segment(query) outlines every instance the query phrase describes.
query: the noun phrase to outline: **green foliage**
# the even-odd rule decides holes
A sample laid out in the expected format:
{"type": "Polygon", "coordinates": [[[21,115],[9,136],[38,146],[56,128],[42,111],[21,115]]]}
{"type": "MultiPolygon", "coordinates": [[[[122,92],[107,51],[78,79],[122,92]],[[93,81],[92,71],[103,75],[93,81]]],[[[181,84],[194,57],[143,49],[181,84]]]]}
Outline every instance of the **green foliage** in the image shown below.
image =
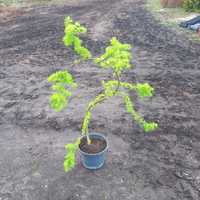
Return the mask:
{"type": "Polygon", "coordinates": [[[140,98],[143,99],[145,97],[151,97],[153,96],[154,88],[153,88],[147,83],[140,83],[134,84],[126,82],[123,82],[115,80],[111,80],[107,82],[104,82],[103,80],[102,85],[103,85],[106,96],[113,96],[113,93],[114,95],[116,91],[116,87],[119,91],[120,88],[121,87],[130,90],[136,90],[140,98]],[[119,88],[117,88],[118,86],[119,88]]]}
{"type": "Polygon", "coordinates": [[[72,85],[72,86],[74,85],[74,81],[72,75],[66,70],[64,71],[59,71],[54,73],[48,77],[48,81],[52,83],[58,83],[72,85]]]}
{"type": "MultiPolygon", "coordinates": [[[[121,74],[123,70],[131,68],[131,45],[122,43],[113,37],[110,42],[110,46],[107,47],[104,54],[99,57],[95,59],[95,63],[104,68],[112,68],[114,80],[102,81],[103,91],[90,101],[86,110],[82,125],[82,135],[86,135],[88,144],[92,143],[90,142],[88,126],[91,120],[92,111],[96,108],[97,105],[102,103],[107,100],[117,95],[123,97],[125,107],[127,111],[139,125],[143,128],[145,132],[149,132],[154,130],[158,127],[157,123],[153,122],[146,122],[142,116],[135,110],[134,104],[129,95],[129,91],[135,91],[141,99],[152,96],[155,90],[147,83],[139,83],[135,84],[121,81],[121,74]]],[[[72,94],[69,88],[74,88],[77,86],[73,79],[72,75],[67,71],[59,71],[49,76],[48,81],[53,84],[52,89],[54,92],[51,97],[51,106],[57,111],[61,111],[67,104],[69,98],[72,94]]],[[[86,28],[78,23],[73,21],[70,17],[65,17],[65,35],[63,39],[64,43],[67,47],[74,47],[74,51],[84,60],[91,58],[91,54],[88,49],[82,46],[82,42],[78,36],[83,33],[87,32],[86,28]]],[[[80,143],[80,139],[79,137],[75,143],[71,143],[66,145],[66,151],[67,151],[64,162],[64,169],[66,173],[75,166],[76,162],[76,154],[78,147],[80,143]]]]}
{"type": "Polygon", "coordinates": [[[183,7],[184,7],[186,11],[192,11],[197,12],[195,11],[200,11],[200,0],[184,0],[183,7]]]}
{"type": "Polygon", "coordinates": [[[153,131],[158,128],[158,124],[154,122],[145,122],[143,125],[144,130],[145,132],[149,132],[153,131]]]}
{"type": "Polygon", "coordinates": [[[83,43],[79,37],[80,34],[83,34],[87,32],[87,30],[84,26],[80,25],[81,24],[77,22],[73,22],[73,21],[70,17],[66,17],[64,22],[65,30],[64,29],[65,34],[63,38],[63,41],[66,47],[74,46],[74,50],[82,59],[86,60],[91,58],[91,54],[89,50],[81,44],[83,43]]]}
{"type": "Polygon", "coordinates": [[[133,103],[130,98],[128,94],[124,95],[124,100],[126,108],[128,113],[130,113],[136,122],[142,127],[143,127],[143,128],[145,132],[149,132],[154,130],[158,128],[158,124],[153,122],[146,122],[142,116],[141,117],[139,113],[135,111],[133,103]]]}
{"type": "Polygon", "coordinates": [[[117,86],[118,86],[118,82],[115,80],[111,80],[107,82],[104,82],[103,80],[102,84],[104,89],[104,92],[107,97],[111,97],[115,94],[117,86]]]}
{"type": "Polygon", "coordinates": [[[114,96],[114,95],[118,95],[123,96],[126,108],[128,113],[130,113],[135,121],[143,128],[145,132],[149,132],[155,130],[158,126],[156,123],[152,122],[146,122],[142,116],[140,116],[140,114],[135,111],[133,103],[130,98],[127,92],[124,92],[124,89],[133,90],[135,90],[138,94],[141,99],[145,97],[151,97],[153,94],[154,89],[147,83],[143,83],[133,84],[125,82],[122,82],[118,80],[110,80],[106,82],[102,80],[102,84],[104,89],[102,93],[95,97],[95,99],[90,102],[87,109],[83,123],[82,128],[82,133],[87,135],[88,133],[88,125],[91,119],[91,112],[96,106],[97,105],[110,98],[114,96]]]}
{"type": "Polygon", "coordinates": [[[80,143],[80,139],[79,137],[75,143],[70,143],[65,146],[66,150],[66,155],[64,161],[64,171],[67,172],[71,170],[76,164],[76,154],[78,147],[80,143]]]}
{"type": "Polygon", "coordinates": [[[72,75],[67,71],[66,70],[64,71],[59,71],[54,73],[48,77],[48,82],[52,83],[53,84],[51,88],[55,92],[51,95],[50,100],[50,104],[53,109],[58,112],[62,110],[67,105],[69,97],[73,94],[65,87],[70,86],[73,88],[76,88],[77,86],[73,79],[72,75]]]}
{"type": "Polygon", "coordinates": [[[148,83],[144,83],[144,84],[139,83],[136,85],[136,89],[138,93],[138,94],[142,100],[144,97],[151,97],[153,96],[154,88],[151,87],[148,83]]]}
{"type": "Polygon", "coordinates": [[[67,102],[68,102],[66,97],[63,95],[59,93],[56,93],[52,94],[52,95],[50,99],[50,104],[53,109],[58,112],[62,110],[67,104],[67,102]]]}
{"type": "Polygon", "coordinates": [[[75,37],[74,40],[74,48],[75,52],[79,55],[85,60],[89,59],[91,58],[91,54],[88,50],[88,49],[82,46],[82,41],[77,37],[75,37]]]}
{"type": "Polygon", "coordinates": [[[131,54],[130,49],[131,51],[131,46],[128,44],[123,44],[118,41],[114,36],[111,40],[111,45],[107,47],[105,53],[98,58],[97,58],[95,62],[104,68],[112,68],[114,72],[114,73],[120,75],[123,70],[131,67],[130,61],[131,59],[131,54]]]}

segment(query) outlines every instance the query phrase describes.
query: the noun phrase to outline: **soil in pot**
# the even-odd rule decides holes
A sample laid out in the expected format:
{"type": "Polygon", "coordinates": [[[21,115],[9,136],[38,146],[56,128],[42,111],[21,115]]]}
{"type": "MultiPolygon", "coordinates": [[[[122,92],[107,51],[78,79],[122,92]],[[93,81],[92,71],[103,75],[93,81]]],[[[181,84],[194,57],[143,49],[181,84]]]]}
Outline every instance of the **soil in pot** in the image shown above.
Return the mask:
{"type": "Polygon", "coordinates": [[[87,141],[86,137],[85,137],[81,139],[81,143],[80,143],[79,147],[82,151],[86,153],[93,154],[98,153],[102,151],[106,148],[107,145],[105,140],[104,139],[96,138],[91,138],[91,144],[88,144],[87,141]]]}

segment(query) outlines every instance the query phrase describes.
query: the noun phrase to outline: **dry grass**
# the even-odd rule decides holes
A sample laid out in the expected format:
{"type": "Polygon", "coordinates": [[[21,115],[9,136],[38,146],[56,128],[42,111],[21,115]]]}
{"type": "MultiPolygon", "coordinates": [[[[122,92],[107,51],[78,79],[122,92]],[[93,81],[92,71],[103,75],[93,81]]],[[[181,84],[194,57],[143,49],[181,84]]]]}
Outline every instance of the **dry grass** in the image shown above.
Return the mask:
{"type": "Polygon", "coordinates": [[[185,21],[193,18],[199,15],[199,13],[195,13],[187,12],[182,8],[181,7],[173,8],[163,8],[160,2],[160,0],[147,0],[146,8],[150,11],[159,22],[164,25],[170,27],[176,31],[176,32],[185,34],[188,38],[189,39],[199,42],[200,42],[200,38],[198,34],[189,30],[185,29],[179,27],[179,23],[182,21],[185,21]]]}

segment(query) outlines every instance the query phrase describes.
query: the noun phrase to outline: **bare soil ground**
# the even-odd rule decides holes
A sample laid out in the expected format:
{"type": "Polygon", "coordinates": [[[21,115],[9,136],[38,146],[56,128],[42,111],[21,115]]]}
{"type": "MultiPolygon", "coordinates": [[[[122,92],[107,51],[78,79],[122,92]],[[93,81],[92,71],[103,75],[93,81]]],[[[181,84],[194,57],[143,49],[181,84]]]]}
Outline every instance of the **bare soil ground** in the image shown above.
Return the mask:
{"type": "Polygon", "coordinates": [[[145,10],[143,0],[79,0],[77,1],[68,1],[63,5],[41,5],[28,8],[28,12],[8,22],[0,22],[0,153],[0,200],[148,200],[196,200],[200,199],[200,104],[200,45],[187,40],[184,36],[178,35],[169,29],[158,24],[150,13],[145,10]],[[102,53],[110,38],[114,35],[123,41],[133,45],[134,69],[124,74],[124,80],[129,81],[148,82],[155,87],[156,96],[148,101],[140,102],[133,93],[131,97],[136,99],[136,107],[148,120],[156,120],[160,125],[160,129],[154,133],[144,134],[125,111],[124,106],[121,99],[99,106],[93,114],[93,119],[90,127],[91,131],[101,132],[109,137],[109,145],[108,160],[103,169],[92,172],[85,169],[81,166],[79,160],[77,167],[67,175],[63,171],[63,159],[65,152],[64,145],[75,137],[79,133],[85,106],[101,89],[100,81],[111,77],[108,72],[88,63],[70,68],[72,60],[76,58],[71,51],[66,49],[62,44],[63,28],[63,20],[68,14],[88,27],[90,33],[84,39],[85,44],[91,49],[94,55],[102,53]],[[68,108],[61,113],[56,113],[49,108],[48,101],[50,93],[47,78],[52,72],[61,69],[68,69],[80,84],[75,96],[71,101],[68,108]]]}
{"type": "Polygon", "coordinates": [[[6,23],[6,22],[14,20],[16,17],[22,15],[24,13],[23,10],[12,6],[13,7],[9,6],[6,6],[0,5],[0,23],[6,23]]]}

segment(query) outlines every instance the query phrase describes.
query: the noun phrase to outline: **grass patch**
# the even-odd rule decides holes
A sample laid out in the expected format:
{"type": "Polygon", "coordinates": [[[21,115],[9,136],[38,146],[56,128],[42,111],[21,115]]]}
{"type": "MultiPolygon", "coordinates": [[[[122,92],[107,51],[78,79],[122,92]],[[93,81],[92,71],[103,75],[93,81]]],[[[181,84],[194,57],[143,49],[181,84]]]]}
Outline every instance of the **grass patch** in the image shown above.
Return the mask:
{"type": "Polygon", "coordinates": [[[179,24],[181,21],[185,21],[190,19],[198,15],[198,13],[194,13],[185,11],[184,9],[180,7],[174,8],[163,8],[161,4],[160,0],[147,0],[147,2],[146,6],[147,10],[151,12],[156,19],[158,21],[163,25],[171,28],[175,30],[176,32],[185,34],[188,38],[198,42],[200,42],[200,38],[197,33],[180,27],[179,28],[179,24]]]}
{"type": "Polygon", "coordinates": [[[0,0],[0,5],[8,5],[19,4],[23,2],[23,0],[0,0]]]}
{"type": "Polygon", "coordinates": [[[146,5],[147,9],[154,13],[154,15],[158,18],[160,18],[162,22],[166,21],[167,23],[172,22],[176,22],[181,20],[181,18],[185,18],[192,14],[188,12],[186,12],[183,8],[177,7],[179,8],[163,8],[160,2],[160,0],[147,0],[147,4],[146,5]]]}

